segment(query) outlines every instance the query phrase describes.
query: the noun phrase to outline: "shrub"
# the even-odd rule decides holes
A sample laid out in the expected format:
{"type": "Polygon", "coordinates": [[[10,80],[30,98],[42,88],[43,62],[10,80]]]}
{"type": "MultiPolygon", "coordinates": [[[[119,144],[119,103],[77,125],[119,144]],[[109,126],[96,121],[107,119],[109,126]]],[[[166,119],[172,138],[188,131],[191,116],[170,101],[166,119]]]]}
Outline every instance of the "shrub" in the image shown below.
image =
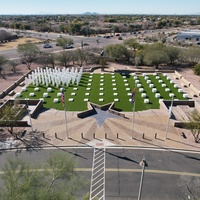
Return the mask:
{"type": "Polygon", "coordinates": [[[193,68],[194,72],[196,75],[200,75],[200,64],[196,64],[193,68]]]}

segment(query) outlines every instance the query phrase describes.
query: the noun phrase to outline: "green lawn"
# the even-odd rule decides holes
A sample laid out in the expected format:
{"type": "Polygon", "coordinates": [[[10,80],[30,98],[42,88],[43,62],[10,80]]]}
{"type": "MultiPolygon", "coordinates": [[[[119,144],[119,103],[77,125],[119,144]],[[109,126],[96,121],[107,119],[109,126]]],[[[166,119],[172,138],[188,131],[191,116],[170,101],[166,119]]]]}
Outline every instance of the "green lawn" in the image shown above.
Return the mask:
{"type": "MultiPolygon", "coordinates": [[[[65,93],[66,109],[69,111],[82,111],[87,109],[87,103],[83,100],[88,98],[90,102],[101,105],[109,103],[114,101],[114,99],[118,99],[119,101],[115,103],[115,109],[122,111],[132,111],[134,103],[132,105],[130,102],[130,94],[127,93],[132,93],[135,86],[135,81],[132,75],[126,75],[126,79],[122,74],[83,74],[80,82],[79,86],[70,84],[69,87],[64,87],[65,93]],[[69,101],[70,97],[71,98],[75,99],[71,102],[69,101]],[[76,93],[75,97],[70,93],[76,93]],[[89,93],[89,96],[86,96],[86,93],[89,93]],[[91,82],[91,86],[87,85],[91,82]],[[99,86],[102,82],[103,86],[99,86]],[[113,88],[117,88],[117,90],[113,90],[113,88]],[[130,90],[126,90],[126,88],[130,88],[130,90]],[[103,96],[99,95],[103,92],[103,96]],[[113,95],[117,92],[117,96],[113,95]],[[99,101],[102,97],[103,101],[99,101]],[[130,84],[126,87],[125,84],[130,84]],[[104,81],[100,81],[102,78],[104,81]],[[125,79],[128,82],[124,82],[125,79]],[[112,85],[116,83],[116,86],[112,85]],[[74,90],[75,87],[78,90],[74,90]],[[91,90],[87,90],[88,87],[91,90]],[[101,87],[104,90],[100,90],[101,87]],[[90,82],[89,80],[93,80],[90,82]]],[[[139,88],[137,88],[136,95],[136,103],[135,110],[139,111],[151,109],[159,109],[159,98],[156,98],[149,85],[143,76],[138,76],[139,83],[141,84],[150,102],[147,104],[144,103],[144,99],[139,91],[139,88]]],[[[183,94],[179,92],[177,88],[174,87],[166,77],[161,74],[160,78],[166,85],[166,87],[170,88],[170,92],[166,92],[162,85],[154,75],[148,75],[149,79],[160,94],[162,99],[171,100],[169,93],[174,93],[174,99],[184,100],[183,94]]],[[[48,98],[44,98],[44,108],[54,108],[60,110],[64,109],[59,97],[57,97],[57,93],[59,93],[62,86],[61,85],[59,89],[54,86],[50,85],[48,87],[52,87],[52,92],[48,92],[48,98]],[[59,102],[54,104],[53,100],[54,98],[58,98],[59,102]]],[[[47,87],[40,84],[39,86],[31,85],[28,86],[26,91],[21,93],[21,98],[38,99],[43,97],[43,93],[47,92],[47,87]],[[30,97],[29,94],[32,92],[36,93],[34,97],[30,97]],[[34,87],[39,87],[40,91],[34,91],[34,87]]]]}

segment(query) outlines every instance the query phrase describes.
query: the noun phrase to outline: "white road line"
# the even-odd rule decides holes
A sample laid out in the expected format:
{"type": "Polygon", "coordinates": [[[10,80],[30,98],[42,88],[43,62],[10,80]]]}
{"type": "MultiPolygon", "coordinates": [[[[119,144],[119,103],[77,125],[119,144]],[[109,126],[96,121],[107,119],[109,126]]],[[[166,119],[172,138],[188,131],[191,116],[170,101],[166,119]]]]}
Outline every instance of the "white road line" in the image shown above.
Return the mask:
{"type": "MultiPolygon", "coordinates": [[[[199,151],[195,150],[186,150],[182,149],[168,148],[163,147],[163,148],[146,147],[124,146],[105,146],[102,148],[109,149],[122,149],[139,150],[143,150],[160,151],[177,152],[183,153],[200,154],[200,149],[199,151]]],[[[76,147],[78,146],[66,146],[68,147],[61,146],[63,147],[58,146],[59,148],[59,149],[56,147],[48,147],[38,148],[39,149],[45,150],[68,149],[92,149],[95,147],[82,146],[76,147]]],[[[17,149],[0,149],[0,151],[14,151],[18,150],[23,151],[28,151],[24,148],[25,149],[20,149],[21,148],[17,149]]],[[[33,148],[36,149],[38,149],[37,148],[33,148]]]]}

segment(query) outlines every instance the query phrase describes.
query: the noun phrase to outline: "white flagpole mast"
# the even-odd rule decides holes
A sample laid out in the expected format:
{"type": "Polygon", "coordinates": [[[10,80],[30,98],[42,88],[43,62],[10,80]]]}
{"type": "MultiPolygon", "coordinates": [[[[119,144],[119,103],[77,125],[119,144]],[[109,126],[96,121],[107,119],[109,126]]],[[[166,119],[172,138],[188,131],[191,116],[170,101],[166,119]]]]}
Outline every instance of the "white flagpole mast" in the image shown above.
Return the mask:
{"type": "Polygon", "coordinates": [[[133,111],[132,122],[132,139],[133,139],[134,125],[135,109],[136,101],[136,89],[134,86],[134,105],[132,111],[133,111]]]}
{"type": "Polygon", "coordinates": [[[134,100],[133,112],[132,123],[132,139],[133,139],[134,125],[135,109],[136,101],[137,100],[134,100]]]}
{"type": "Polygon", "coordinates": [[[172,114],[172,110],[174,97],[172,96],[171,104],[169,110],[168,115],[168,119],[166,129],[165,135],[165,139],[167,139],[168,131],[170,119],[172,114]]]}
{"type": "MultiPolygon", "coordinates": [[[[62,101],[64,100],[63,104],[64,102],[64,106],[65,118],[66,130],[66,138],[70,138],[68,136],[68,128],[67,121],[66,108],[66,104],[65,97],[64,88],[62,92],[64,96],[64,99],[62,101]]],[[[62,96],[62,98],[63,98],[63,97],[62,96]]]]}
{"type": "Polygon", "coordinates": [[[28,100],[26,96],[27,111],[28,111],[29,120],[31,125],[32,133],[34,132],[32,122],[30,113],[29,108],[28,100]]]}
{"type": "Polygon", "coordinates": [[[68,126],[67,121],[66,108],[66,101],[64,102],[65,106],[65,114],[66,128],[66,136],[67,134],[66,138],[69,138],[68,133],[68,126]]]}

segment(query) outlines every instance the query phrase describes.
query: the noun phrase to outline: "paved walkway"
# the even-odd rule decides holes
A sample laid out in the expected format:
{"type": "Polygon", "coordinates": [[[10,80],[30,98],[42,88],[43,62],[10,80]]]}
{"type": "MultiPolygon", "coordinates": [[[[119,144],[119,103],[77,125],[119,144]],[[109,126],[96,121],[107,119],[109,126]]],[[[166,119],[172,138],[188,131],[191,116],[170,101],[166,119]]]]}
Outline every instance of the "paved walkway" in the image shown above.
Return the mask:
{"type": "Polygon", "coordinates": [[[166,148],[170,148],[190,150],[200,151],[200,144],[195,143],[193,137],[189,131],[183,129],[175,128],[173,125],[173,120],[170,120],[169,127],[167,133],[169,139],[165,139],[168,117],[167,113],[160,110],[153,110],[138,112],[135,113],[134,124],[132,118],[132,113],[124,113],[127,118],[116,117],[118,118],[108,117],[101,125],[96,118],[89,117],[82,119],[78,118],[75,112],[67,112],[67,127],[65,121],[65,116],[64,111],[59,111],[52,109],[46,111],[39,115],[37,119],[32,119],[33,129],[35,130],[39,130],[45,134],[45,138],[43,138],[41,133],[40,136],[44,142],[43,146],[79,146],[92,147],[97,146],[102,147],[107,146],[128,146],[143,147],[166,148]],[[183,130],[187,138],[185,140],[181,134],[183,130]]]}
{"type": "MultiPolygon", "coordinates": [[[[173,120],[170,120],[168,130],[166,133],[168,119],[168,115],[166,111],[160,109],[143,111],[141,112],[136,112],[133,121],[133,113],[129,112],[124,112],[126,118],[123,118],[109,114],[104,111],[97,111],[97,114],[83,119],[77,118],[77,112],[67,112],[67,122],[66,124],[64,111],[60,111],[52,109],[41,113],[37,119],[32,119],[33,129],[44,133],[45,139],[41,133],[38,135],[43,141],[43,146],[84,146],[88,147],[101,146],[122,146],[150,147],[159,148],[171,148],[200,151],[200,144],[195,143],[192,134],[186,130],[173,127],[173,120]],[[184,138],[180,133],[184,132],[187,138],[184,138]],[[165,139],[166,135],[170,139],[165,139]]],[[[21,88],[16,88],[16,92],[21,90],[21,88]]],[[[31,131],[31,127],[26,130],[31,131]]]]}

